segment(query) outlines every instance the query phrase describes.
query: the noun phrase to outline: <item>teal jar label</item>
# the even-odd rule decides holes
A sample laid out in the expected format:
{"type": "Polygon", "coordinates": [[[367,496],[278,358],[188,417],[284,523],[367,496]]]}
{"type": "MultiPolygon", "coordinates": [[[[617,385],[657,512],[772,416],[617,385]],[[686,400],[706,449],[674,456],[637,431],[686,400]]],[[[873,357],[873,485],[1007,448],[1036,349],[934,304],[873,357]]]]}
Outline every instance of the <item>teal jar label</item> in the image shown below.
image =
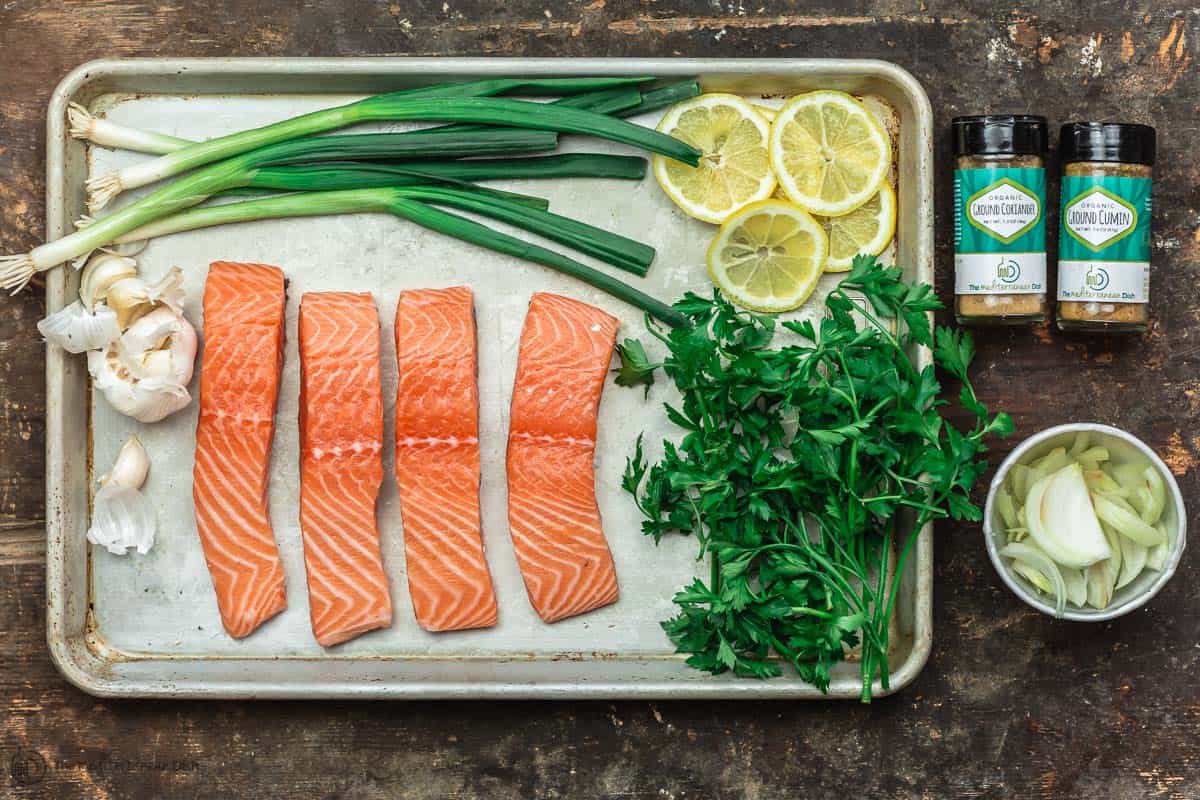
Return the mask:
{"type": "Polygon", "coordinates": [[[957,294],[1039,294],[1045,292],[1046,279],[1045,214],[1045,169],[1038,167],[992,167],[955,169],[955,281],[957,294]]]}
{"type": "Polygon", "coordinates": [[[1151,180],[1145,177],[1089,176],[1064,176],[1062,180],[1062,217],[1060,232],[1058,299],[1063,301],[1147,303],[1149,299],[1151,180]]]}

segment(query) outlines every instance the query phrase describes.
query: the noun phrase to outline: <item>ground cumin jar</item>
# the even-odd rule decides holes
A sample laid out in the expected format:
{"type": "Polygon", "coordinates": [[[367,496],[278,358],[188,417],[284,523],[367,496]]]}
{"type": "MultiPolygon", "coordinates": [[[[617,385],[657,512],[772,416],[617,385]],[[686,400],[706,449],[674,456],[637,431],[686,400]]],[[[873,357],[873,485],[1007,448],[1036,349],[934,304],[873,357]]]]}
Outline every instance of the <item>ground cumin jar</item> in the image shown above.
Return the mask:
{"type": "Polygon", "coordinates": [[[1017,325],[1043,321],[1047,313],[1046,289],[1045,156],[1048,146],[1047,122],[1044,117],[1027,115],[985,115],[954,118],[952,128],[956,162],[954,176],[955,289],[957,322],[966,325],[1017,325]]]}
{"type": "Polygon", "coordinates": [[[1145,331],[1149,321],[1152,168],[1156,149],[1156,129],[1145,125],[1085,122],[1062,126],[1058,153],[1062,167],[1057,323],[1061,330],[1106,331],[1145,331]]]}

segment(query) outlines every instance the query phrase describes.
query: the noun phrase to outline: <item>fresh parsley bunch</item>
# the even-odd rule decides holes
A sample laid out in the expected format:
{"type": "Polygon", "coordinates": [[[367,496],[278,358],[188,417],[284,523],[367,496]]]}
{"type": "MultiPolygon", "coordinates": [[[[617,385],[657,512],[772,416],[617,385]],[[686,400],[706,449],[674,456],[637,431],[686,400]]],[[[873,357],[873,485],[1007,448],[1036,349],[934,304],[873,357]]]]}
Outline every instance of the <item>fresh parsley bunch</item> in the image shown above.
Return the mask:
{"type": "MultiPolygon", "coordinates": [[[[930,312],[942,307],[929,285],[903,281],[900,270],[862,256],[826,300],[822,320],[781,323],[791,334],[780,337],[773,317],[739,311],[716,291],[710,300],[690,293],[673,306],[693,324],[666,332],[650,329],[669,351],[661,367],[682,394],[682,404],[664,406],[669,419],[685,431],[681,442],[664,441],[661,461],[648,465],[639,436],[635,455],[628,460],[623,483],[644,515],[643,531],[657,540],[671,531],[695,536],[712,565],[709,581],[697,579],[674,596],[680,612],[662,625],[690,666],[710,672],[765,678],[781,675],[779,655],[805,680],[827,691],[832,667],[861,645],[862,700],[869,701],[875,676],[887,688],[889,627],[901,574],[922,526],[936,518],[981,519],[969,493],[986,468],[984,438],[1012,433],[1007,414],[991,415],[977,398],[967,375],[974,348],[969,335],[930,325],[930,312]],[[958,402],[975,418],[971,430],[958,430],[941,413],[947,403],[932,365],[918,370],[910,356],[919,345],[932,347],[936,364],[962,384],[958,402]]],[[[642,348],[627,341],[623,351],[636,353],[638,364],[628,364],[623,383],[633,384],[638,370],[654,369],[642,348]]]]}

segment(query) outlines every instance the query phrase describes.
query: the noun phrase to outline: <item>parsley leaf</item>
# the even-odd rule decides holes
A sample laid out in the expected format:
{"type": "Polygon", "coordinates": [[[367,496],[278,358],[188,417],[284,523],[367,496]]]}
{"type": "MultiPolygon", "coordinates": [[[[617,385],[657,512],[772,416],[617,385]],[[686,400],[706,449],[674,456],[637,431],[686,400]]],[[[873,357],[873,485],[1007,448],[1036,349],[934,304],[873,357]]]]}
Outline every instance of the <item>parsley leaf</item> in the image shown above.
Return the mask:
{"type": "MultiPolygon", "coordinates": [[[[930,285],[904,282],[901,270],[861,256],[826,300],[821,321],[782,322],[735,308],[716,291],[709,299],[690,293],[674,306],[692,326],[650,333],[668,349],[661,367],[681,395],[664,413],[682,432],[679,441],[663,441],[661,459],[648,463],[640,436],[621,483],[643,514],[642,532],[656,540],[671,533],[693,535],[711,570],[707,581],[699,577],[673,597],[679,613],[662,623],[666,634],[694,669],[763,679],[781,675],[783,665],[824,691],[841,661],[857,648],[863,700],[869,700],[875,679],[888,686],[888,641],[897,581],[922,526],[939,518],[978,520],[981,512],[969,494],[986,467],[984,438],[1013,432],[1006,414],[992,415],[976,396],[967,374],[975,351],[970,335],[930,325],[930,313],[942,307],[930,285]],[[956,396],[975,424],[960,430],[941,415],[948,404],[933,366],[915,367],[908,354],[914,346],[932,346],[935,363],[962,386],[956,396]]],[[[625,340],[618,384],[650,383],[654,368],[639,341],[625,340]]]]}
{"type": "Polygon", "coordinates": [[[615,381],[618,386],[633,387],[639,385],[645,385],[645,395],[648,396],[649,388],[654,382],[654,372],[663,365],[656,363],[651,363],[643,345],[638,339],[626,338],[623,342],[616,344],[615,348],[621,362],[621,366],[613,371],[616,375],[615,381]]]}

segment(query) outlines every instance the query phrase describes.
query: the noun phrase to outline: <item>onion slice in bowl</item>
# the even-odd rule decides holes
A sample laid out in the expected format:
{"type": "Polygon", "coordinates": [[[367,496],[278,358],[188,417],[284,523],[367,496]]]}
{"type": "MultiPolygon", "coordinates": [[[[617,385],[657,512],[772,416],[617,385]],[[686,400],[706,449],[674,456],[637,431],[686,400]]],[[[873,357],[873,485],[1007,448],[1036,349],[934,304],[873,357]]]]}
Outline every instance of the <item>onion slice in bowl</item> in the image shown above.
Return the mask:
{"type": "Polygon", "coordinates": [[[1059,565],[1074,568],[1083,568],[1112,556],[1112,550],[1102,530],[1080,464],[1072,463],[1038,480],[1029,491],[1026,509],[1026,519],[1031,536],[1042,552],[1059,565]]]}

